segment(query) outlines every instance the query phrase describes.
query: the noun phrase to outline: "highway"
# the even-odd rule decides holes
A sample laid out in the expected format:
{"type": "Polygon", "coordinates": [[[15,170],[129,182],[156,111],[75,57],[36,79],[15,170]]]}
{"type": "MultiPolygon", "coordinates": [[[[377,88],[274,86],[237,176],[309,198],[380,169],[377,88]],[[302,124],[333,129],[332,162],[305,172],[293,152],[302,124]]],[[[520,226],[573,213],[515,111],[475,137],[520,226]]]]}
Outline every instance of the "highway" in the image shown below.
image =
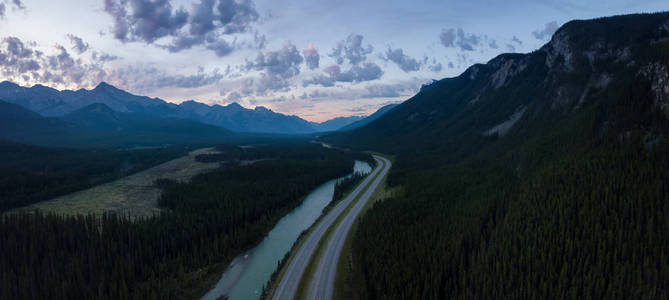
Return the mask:
{"type": "Polygon", "coordinates": [[[311,296],[313,287],[315,295],[323,295],[327,299],[331,299],[338,258],[351,225],[373,193],[376,188],[390,168],[390,162],[386,159],[378,156],[374,156],[378,166],[347,197],[336,205],[331,211],[327,213],[308,236],[289,264],[274,293],[273,299],[280,300],[286,299],[291,300],[295,298],[299,284],[309,261],[328,229],[357,196],[363,191],[365,187],[370,186],[354,206],[338,225],[333,233],[322,258],[318,263],[318,267],[309,286],[309,300],[311,296]],[[335,260],[328,262],[324,258],[335,260]],[[318,291],[322,287],[325,291],[318,291]],[[379,174],[373,182],[371,181],[379,174]]]}
{"type": "Polygon", "coordinates": [[[383,162],[381,174],[372,182],[370,187],[366,190],[360,199],[355,203],[353,207],[337,226],[331,237],[323,254],[318,262],[317,268],[309,284],[307,299],[322,299],[324,300],[333,298],[334,285],[338,263],[347,236],[355,220],[361,212],[389,169],[391,164],[387,159],[376,156],[374,158],[383,162]]]}

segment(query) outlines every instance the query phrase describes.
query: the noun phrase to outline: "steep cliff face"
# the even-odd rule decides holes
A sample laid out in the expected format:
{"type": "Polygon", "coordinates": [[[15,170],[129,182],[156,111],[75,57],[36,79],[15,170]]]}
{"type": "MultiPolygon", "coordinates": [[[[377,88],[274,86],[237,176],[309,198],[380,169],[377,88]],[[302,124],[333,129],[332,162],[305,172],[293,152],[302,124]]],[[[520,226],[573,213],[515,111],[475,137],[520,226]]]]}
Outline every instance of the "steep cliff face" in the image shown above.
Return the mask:
{"type": "Polygon", "coordinates": [[[669,117],[669,74],[667,65],[659,62],[654,62],[646,65],[641,68],[637,76],[642,76],[652,83],[650,87],[653,98],[653,104],[659,108],[669,117]]]}

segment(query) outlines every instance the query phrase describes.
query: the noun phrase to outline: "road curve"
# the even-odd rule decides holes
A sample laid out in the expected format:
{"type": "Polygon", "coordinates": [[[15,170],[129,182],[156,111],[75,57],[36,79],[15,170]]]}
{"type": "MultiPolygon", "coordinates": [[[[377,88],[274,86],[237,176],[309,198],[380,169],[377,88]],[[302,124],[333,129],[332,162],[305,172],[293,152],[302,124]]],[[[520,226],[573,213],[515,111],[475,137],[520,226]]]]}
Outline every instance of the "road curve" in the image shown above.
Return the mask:
{"type": "Polygon", "coordinates": [[[389,160],[376,156],[374,158],[383,162],[381,173],[372,183],[362,196],[354,205],[347,215],[343,218],[336,228],[327,244],[327,247],[318,262],[317,268],[309,283],[307,299],[332,299],[337,268],[341,253],[348,234],[355,220],[361,212],[390,168],[391,164],[389,160]]]}
{"type": "Polygon", "coordinates": [[[293,258],[290,262],[275,291],[272,299],[277,300],[290,300],[294,299],[302,276],[310,259],[327,230],[339,216],[362,191],[378,173],[382,170],[386,160],[377,156],[373,156],[377,162],[377,166],[346,198],[341,201],[325,215],[308,236],[293,258]]]}

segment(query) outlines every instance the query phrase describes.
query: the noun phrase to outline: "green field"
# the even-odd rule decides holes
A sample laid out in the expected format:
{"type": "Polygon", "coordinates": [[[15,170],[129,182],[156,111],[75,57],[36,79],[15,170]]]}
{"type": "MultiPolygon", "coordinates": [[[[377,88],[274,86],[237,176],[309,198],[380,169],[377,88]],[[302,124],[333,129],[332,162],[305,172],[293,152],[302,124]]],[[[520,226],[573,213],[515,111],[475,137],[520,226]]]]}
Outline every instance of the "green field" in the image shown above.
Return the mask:
{"type": "Polygon", "coordinates": [[[195,160],[197,155],[215,152],[213,148],[203,148],[191,152],[186,156],[175,159],[123,178],[87,189],[28,206],[15,209],[10,212],[32,211],[36,209],[46,212],[68,215],[84,214],[93,213],[98,214],[108,211],[113,211],[134,217],[149,216],[160,211],[157,201],[161,193],[161,189],[154,185],[155,179],[170,179],[180,181],[187,181],[192,177],[203,172],[214,169],[219,166],[218,162],[203,163],[195,160]]]}

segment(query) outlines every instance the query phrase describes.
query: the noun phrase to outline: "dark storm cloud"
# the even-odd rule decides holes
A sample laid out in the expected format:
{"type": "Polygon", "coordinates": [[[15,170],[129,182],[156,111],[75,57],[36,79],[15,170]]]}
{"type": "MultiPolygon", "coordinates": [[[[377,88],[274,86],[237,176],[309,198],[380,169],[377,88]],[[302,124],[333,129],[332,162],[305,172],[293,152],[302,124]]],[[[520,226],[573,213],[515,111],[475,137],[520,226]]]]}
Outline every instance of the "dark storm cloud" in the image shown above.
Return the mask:
{"type": "Polygon", "coordinates": [[[72,45],[72,49],[76,50],[79,54],[81,54],[85,52],[89,49],[89,44],[83,41],[83,39],[79,37],[72,34],[67,34],[66,36],[70,41],[72,45]]]}
{"type": "Polygon", "coordinates": [[[302,51],[307,67],[311,70],[319,68],[319,63],[320,57],[318,52],[315,48],[314,50],[313,44],[309,43],[309,48],[302,51]]]}
{"type": "Polygon", "coordinates": [[[401,48],[395,49],[388,48],[384,58],[385,60],[393,62],[405,72],[418,71],[421,67],[422,63],[417,60],[406,55],[401,48]]]}
{"type": "Polygon", "coordinates": [[[346,39],[339,42],[329,55],[330,57],[334,58],[337,64],[342,64],[346,60],[348,60],[350,64],[355,65],[365,60],[367,55],[373,52],[373,48],[370,44],[363,48],[363,36],[358,34],[350,34],[346,39]]]}
{"type": "Polygon", "coordinates": [[[324,71],[327,75],[318,75],[302,82],[304,87],[312,85],[320,85],[326,87],[332,86],[337,82],[342,82],[355,83],[375,80],[381,78],[384,73],[382,69],[377,64],[368,62],[353,66],[348,70],[342,71],[340,65],[332,65],[325,68],[324,71]]]}
{"type": "Polygon", "coordinates": [[[556,32],[559,27],[557,21],[551,21],[553,22],[546,23],[543,29],[535,30],[537,31],[532,32],[532,34],[536,39],[541,40],[545,40],[550,39],[552,35],[556,32]]]}
{"type": "MultiPolygon", "coordinates": [[[[105,0],[104,10],[114,18],[112,30],[115,38],[124,42],[141,41],[150,44],[163,37],[173,37],[167,45],[159,45],[171,52],[177,52],[197,46],[204,45],[206,49],[212,50],[219,57],[227,55],[235,49],[231,44],[222,38],[226,35],[248,32],[252,23],[256,22],[260,18],[254,4],[251,0],[203,0],[193,5],[191,11],[187,12],[183,7],[174,8],[169,0],[105,0]]],[[[265,44],[264,36],[259,37],[256,32],[253,44],[265,44]]]]}

